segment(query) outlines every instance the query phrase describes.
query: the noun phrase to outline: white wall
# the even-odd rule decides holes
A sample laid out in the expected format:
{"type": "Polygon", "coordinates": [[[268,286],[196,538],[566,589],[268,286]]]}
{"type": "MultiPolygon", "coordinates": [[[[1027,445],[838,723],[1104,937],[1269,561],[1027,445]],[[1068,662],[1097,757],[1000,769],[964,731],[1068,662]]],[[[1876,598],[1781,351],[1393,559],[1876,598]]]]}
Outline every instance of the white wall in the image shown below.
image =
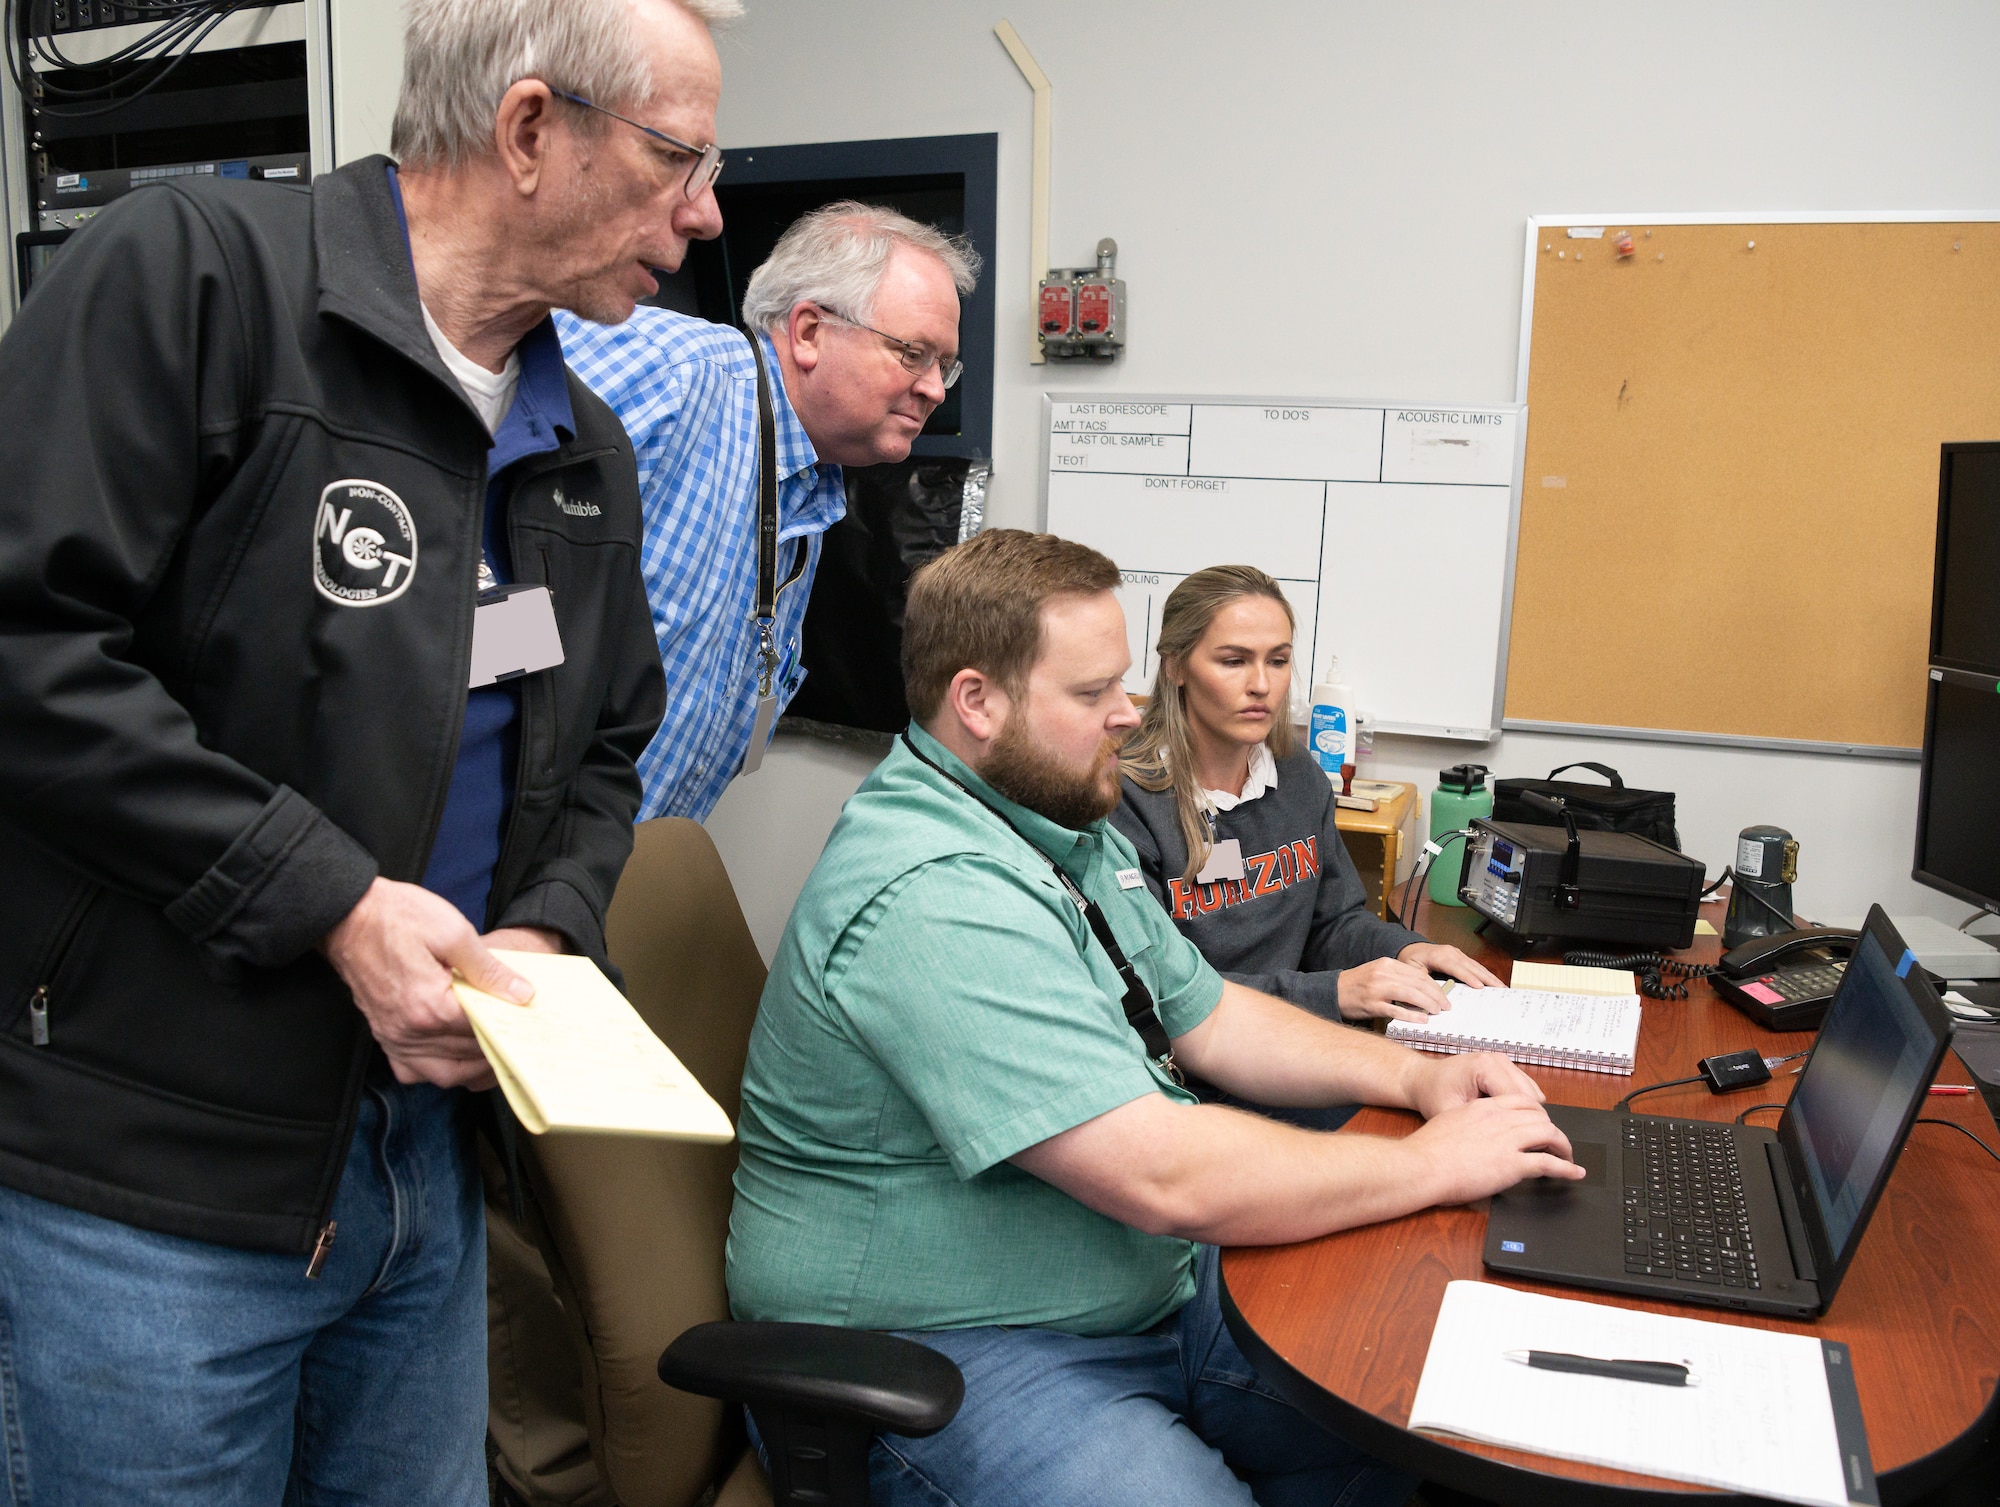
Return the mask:
{"type": "MultiPolygon", "coordinates": [[[[738,146],[999,130],[999,346],[991,523],[1036,527],[1039,394],[1049,388],[1263,394],[1488,403],[1515,397],[1523,221],[1531,212],[2000,208],[2000,100],[1989,65],[2000,48],[2000,8],[1987,3],[1691,3],[1649,7],[1467,1],[1264,0],[1233,6],[1182,0],[1011,0],[989,8],[943,0],[749,0],[750,17],[724,36],[723,141],[738,146]],[[1114,235],[1131,293],[1131,350],[1111,369],[1028,365],[1027,230],[1030,93],[990,30],[1006,14],[1055,84],[1052,260],[1085,263],[1098,236],[1114,235]]],[[[1375,772],[1432,787],[1438,767],[1471,759],[1517,775],[1588,757],[1620,767],[1630,783],[1677,790],[1685,845],[1719,871],[1741,826],[1775,821],[1802,841],[1798,906],[1808,915],[1859,911],[1871,899],[1958,922],[1966,908],[1909,882],[1917,784],[1915,764],[1513,733],[1489,747],[1382,737],[1375,772]]],[[[782,743],[764,772],[733,790],[711,824],[756,916],[789,903],[838,804],[866,770],[856,755],[782,743]]],[[[1703,635],[1730,630],[1645,604],[1699,654],[1703,635]]],[[[1409,561],[1412,605],[1420,601],[1422,560],[1409,561]]]]}
{"type": "Polygon", "coordinates": [[[321,0],[328,12],[329,67],[333,91],[331,154],[336,166],[371,154],[387,152],[401,73],[403,10],[402,0],[321,0]]]}
{"type": "Polygon", "coordinates": [[[723,858],[754,938],[767,963],[772,957],[795,900],[838,815],[840,806],[874,767],[880,754],[862,748],[782,735],[772,743],[760,771],[734,780],[706,824],[723,858]]]}

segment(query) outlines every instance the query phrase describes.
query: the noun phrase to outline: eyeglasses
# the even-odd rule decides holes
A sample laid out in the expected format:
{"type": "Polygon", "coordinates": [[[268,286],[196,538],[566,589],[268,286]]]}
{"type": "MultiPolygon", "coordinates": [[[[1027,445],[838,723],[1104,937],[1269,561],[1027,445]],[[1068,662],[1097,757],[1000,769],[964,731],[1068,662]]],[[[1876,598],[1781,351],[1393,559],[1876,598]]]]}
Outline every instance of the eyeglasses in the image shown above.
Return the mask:
{"type": "Polygon", "coordinates": [[[923,345],[903,340],[873,327],[839,314],[822,306],[817,306],[824,317],[876,335],[897,349],[899,363],[911,376],[921,377],[934,365],[938,366],[942,386],[947,389],[955,385],[963,370],[963,362],[956,358],[947,358],[923,345]]]}
{"type": "Polygon", "coordinates": [[[685,195],[690,200],[696,199],[716,181],[724,164],[721,148],[714,144],[697,146],[595,104],[579,95],[558,90],[551,90],[556,97],[622,122],[692,159],[684,186],[685,195]]]}

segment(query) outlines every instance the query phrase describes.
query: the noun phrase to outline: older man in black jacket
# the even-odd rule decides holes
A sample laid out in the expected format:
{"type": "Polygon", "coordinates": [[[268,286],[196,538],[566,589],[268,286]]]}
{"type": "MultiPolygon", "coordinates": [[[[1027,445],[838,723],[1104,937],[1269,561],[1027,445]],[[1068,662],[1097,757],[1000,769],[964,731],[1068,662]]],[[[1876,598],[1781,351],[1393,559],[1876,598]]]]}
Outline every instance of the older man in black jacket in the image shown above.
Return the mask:
{"type": "Polygon", "coordinates": [[[493,946],[603,953],[602,918],[627,852],[640,787],[633,766],[662,713],[662,679],[637,561],[640,499],[622,426],[564,367],[549,310],[617,320],[720,221],[711,191],[719,71],[706,28],[733,0],[414,0],[394,164],[369,158],[302,188],[185,180],[135,193],[79,234],[0,344],[0,944],[0,1408],[10,1482],[23,1502],[483,1502],[484,1245],[460,1089],[492,1081],[450,989],[452,971],[519,999],[529,987],[492,955],[493,946]],[[477,686],[489,611],[545,590],[553,615],[512,676],[477,686]]]}

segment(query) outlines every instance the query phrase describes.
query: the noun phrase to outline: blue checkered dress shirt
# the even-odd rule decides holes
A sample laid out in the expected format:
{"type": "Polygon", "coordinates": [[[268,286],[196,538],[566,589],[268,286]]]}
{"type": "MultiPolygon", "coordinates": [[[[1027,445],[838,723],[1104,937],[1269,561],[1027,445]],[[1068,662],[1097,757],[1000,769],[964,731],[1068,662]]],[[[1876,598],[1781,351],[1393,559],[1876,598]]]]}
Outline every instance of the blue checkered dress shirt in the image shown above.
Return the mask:
{"type": "MultiPolygon", "coordinates": [[[[567,363],[620,417],[635,448],[644,515],[641,562],[668,687],[668,707],[661,727],[638,763],[644,789],[639,820],[674,814],[705,821],[745,758],[756,714],[758,657],[753,612],[756,570],[758,430],[756,368],[748,343],[739,331],[669,311],[641,306],[625,324],[601,327],[562,312],[555,315],[567,363]]],[[[805,572],[778,600],[780,710],[805,678],[799,655],[801,627],[824,532],[845,514],[840,467],[820,463],[784,391],[782,374],[768,338],[761,336],[772,382],[779,481],[779,581],[785,580],[799,547],[808,551],[805,572]]]]}

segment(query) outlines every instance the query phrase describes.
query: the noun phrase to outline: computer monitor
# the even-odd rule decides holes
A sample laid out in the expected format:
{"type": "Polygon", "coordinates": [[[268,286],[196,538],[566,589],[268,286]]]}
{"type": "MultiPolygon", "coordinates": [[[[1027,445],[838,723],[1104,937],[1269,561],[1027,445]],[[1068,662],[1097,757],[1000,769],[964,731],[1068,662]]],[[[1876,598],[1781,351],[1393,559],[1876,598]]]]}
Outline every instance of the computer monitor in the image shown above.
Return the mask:
{"type": "Polygon", "coordinates": [[[1921,768],[1916,850],[1912,875],[1918,882],[2000,914],[2000,675],[1933,666],[1929,672],[1929,688],[1921,768]]]}
{"type": "Polygon", "coordinates": [[[1942,447],[1930,651],[1931,665],[2000,675],[2000,550],[2000,442],[1946,444],[1942,447]]]}

